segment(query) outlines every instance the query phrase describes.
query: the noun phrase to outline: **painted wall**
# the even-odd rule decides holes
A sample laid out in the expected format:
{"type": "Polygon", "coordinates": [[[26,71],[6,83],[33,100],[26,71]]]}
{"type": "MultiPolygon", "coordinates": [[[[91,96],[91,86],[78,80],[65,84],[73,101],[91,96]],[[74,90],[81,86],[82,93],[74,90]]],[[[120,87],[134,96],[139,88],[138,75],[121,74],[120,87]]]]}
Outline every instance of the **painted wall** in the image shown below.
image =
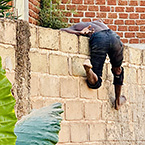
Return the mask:
{"type": "MultiPolygon", "coordinates": [[[[85,81],[86,77],[82,64],[86,58],[89,58],[88,38],[82,36],[78,37],[75,35],[57,30],[48,29],[32,25],[29,26],[31,35],[30,39],[31,47],[28,52],[27,50],[29,59],[27,61],[31,63],[31,71],[25,71],[30,73],[31,77],[30,82],[23,78],[22,87],[26,88],[30,85],[29,91],[30,95],[23,92],[24,96],[28,97],[27,102],[30,98],[31,109],[40,108],[56,102],[61,102],[63,105],[64,112],[62,116],[63,120],[61,126],[61,131],[59,135],[59,141],[58,145],[141,145],[145,144],[145,123],[144,125],[145,117],[145,74],[145,50],[133,48],[126,46],[124,52],[124,60],[123,65],[125,69],[125,78],[122,92],[127,98],[127,103],[118,111],[114,110],[113,106],[114,96],[114,92],[112,82],[113,78],[111,72],[111,66],[108,57],[105,63],[103,73],[103,84],[101,88],[97,90],[93,90],[88,88],[85,81]]],[[[3,61],[3,65],[7,72],[8,77],[14,85],[14,96],[17,96],[16,89],[17,91],[17,79],[20,74],[14,71],[17,70],[19,62],[25,59],[25,57],[19,60],[14,56],[17,54],[18,40],[16,33],[19,26],[20,22],[16,22],[0,19],[0,50],[3,61]]],[[[17,108],[16,108],[21,116],[28,113],[28,111],[23,112],[17,108]]],[[[22,106],[25,110],[27,103],[23,103],[22,106]]],[[[18,103],[20,99],[16,97],[18,103]]],[[[23,25],[28,26],[25,22],[23,25]]],[[[23,64],[22,68],[26,66],[23,64]]],[[[26,52],[22,51],[20,52],[24,53],[26,52]]]]}

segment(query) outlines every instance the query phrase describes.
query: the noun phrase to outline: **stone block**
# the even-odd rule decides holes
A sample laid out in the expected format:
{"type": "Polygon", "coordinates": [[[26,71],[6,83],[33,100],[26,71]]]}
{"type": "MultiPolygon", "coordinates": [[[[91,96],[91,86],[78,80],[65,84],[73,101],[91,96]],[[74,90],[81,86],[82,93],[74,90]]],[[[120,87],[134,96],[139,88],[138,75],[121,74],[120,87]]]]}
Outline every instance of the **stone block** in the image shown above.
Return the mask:
{"type": "Polygon", "coordinates": [[[40,93],[42,96],[49,97],[59,97],[60,93],[60,89],[59,78],[57,77],[55,77],[47,75],[41,75],[40,80],[40,93]]]}
{"type": "Polygon", "coordinates": [[[124,59],[123,57],[123,62],[129,62],[129,47],[128,46],[124,46],[123,55],[124,59]]]}
{"type": "Polygon", "coordinates": [[[56,55],[51,54],[49,58],[50,62],[49,60],[50,71],[50,74],[57,75],[68,75],[68,58],[66,56],[56,55]]]}
{"type": "Polygon", "coordinates": [[[6,45],[0,44],[0,52],[2,60],[2,64],[3,68],[9,71],[11,71],[15,69],[15,52],[14,47],[10,45],[6,45]]]}
{"type": "Polygon", "coordinates": [[[57,50],[59,49],[59,30],[55,30],[48,28],[46,28],[38,27],[38,32],[39,46],[40,48],[44,48],[48,49],[57,50]]]}
{"type": "Polygon", "coordinates": [[[74,142],[79,143],[80,141],[80,143],[83,142],[87,141],[88,139],[88,127],[86,123],[76,122],[78,123],[71,123],[70,127],[71,131],[71,142],[74,142]]]}
{"type": "Polygon", "coordinates": [[[110,81],[111,82],[113,82],[113,77],[112,70],[111,72],[112,67],[110,63],[106,64],[107,66],[107,73],[106,71],[107,74],[106,79],[110,81]]]}
{"type": "Polygon", "coordinates": [[[75,76],[86,76],[86,73],[84,69],[83,64],[85,60],[84,58],[74,57],[72,59],[72,74],[75,76]]]}
{"type": "Polygon", "coordinates": [[[80,96],[81,98],[92,99],[96,99],[97,97],[97,89],[92,89],[87,86],[86,79],[82,78],[80,78],[80,84],[79,85],[80,89],[79,87],[80,92],[80,96]]]}
{"type": "Polygon", "coordinates": [[[1,19],[0,22],[0,42],[11,44],[16,45],[16,22],[12,21],[13,20],[1,19]]]}
{"type": "Polygon", "coordinates": [[[40,85],[39,78],[38,74],[31,73],[31,85],[29,86],[31,86],[30,90],[31,96],[36,96],[40,94],[40,85]]]}
{"type": "Polygon", "coordinates": [[[79,36],[79,53],[82,54],[86,55],[90,55],[89,42],[89,38],[81,36],[79,36]]]}
{"type": "Polygon", "coordinates": [[[139,66],[142,62],[142,50],[141,49],[129,48],[129,62],[133,64],[138,64],[139,66]]]}
{"type": "Polygon", "coordinates": [[[97,122],[95,123],[91,123],[90,126],[90,141],[105,140],[106,140],[106,124],[105,123],[101,123],[97,122]]]}
{"type": "Polygon", "coordinates": [[[76,35],[67,33],[67,32],[62,31],[60,32],[61,36],[60,41],[61,46],[59,47],[61,47],[61,51],[69,53],[78,53],[78,37],[76,35]]]}
{"type": "Polygon", "coordinates": [[[38,40],[37,27],[34,25],[30,25],[30,29],[31,37],[30,35],[31,48],[38,48],[38,40]]]}
{"type": "Polygon", "coordinates": [[[85,119],[88,120],[96,120],[94,121],[99,120],[101,119],[101,102],[97,101],[88,101],[90,102],[85,102],[85,119]]]}
{"type": "Polygon", "coordinates": [[[61,142],[65,143],[70,142],[70,126],[68,122],[63,122],[62,120],[61,125],[61,129],[59,133],[59,140],[60,144],[61,142]]]}
{"type": "Polygon", "coordinates": [[[44,102],[42,97],[36,96],[38,97],[33,97],[33,100],[31,97],[31,103],[32,109],[39,109],[43,107],[44,106],[44,102]]]}
{"type": "Polygon", "coordinates": [[[84,109],[83,102],[81,101],[73,100],[71,101],[67,101],[66,104],[65,108],[66,107],[65,109],[67,111],[65,112],[66,114],[66,120],[79,120],[83,119],[84,113],[84,109]]]}
{"type": "Polygon", "coordinates": [[[66,77],[68,78],[61,78],[60,80],[61,88],[60,86],[61,90],[61,97],[64,98],[74,98],[78,97],[78,90],[79,86],[78,88],[79,83],[78,78],[70,77],[66,77]]]}
{"type": "Polygon", "coordinates": [[[143,50],[142,54],[143,52],[142,60],[143,58],[143,63],[145,66],[145,50],[143,50]]]}
{"type": "Polygon", "coordinates": [[[34,53],[31,52],[29,53],[31,65],[31,70],[32,72],[36,72],[47,73],[48,71],[48,63],[47,60],[48,62],[47,56],[48,55],[44,53],[40,54],[42,53],[36,53],[38,52],[34,53]]]}
{"type": "Polygon", "coordinates": [[[6,76],[11,83],[12,84],[16,83],[15,82],[15,72],[6,72],[6,76]]]}

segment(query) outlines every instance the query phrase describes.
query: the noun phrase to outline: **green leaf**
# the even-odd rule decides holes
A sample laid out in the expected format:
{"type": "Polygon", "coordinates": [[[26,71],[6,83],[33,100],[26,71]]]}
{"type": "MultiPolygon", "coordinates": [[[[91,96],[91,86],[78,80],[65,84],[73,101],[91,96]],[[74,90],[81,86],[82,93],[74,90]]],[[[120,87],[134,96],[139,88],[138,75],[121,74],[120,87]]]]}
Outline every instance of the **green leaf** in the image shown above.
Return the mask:
{"type": "Polygon", "coordinates": [[[56,103],[50,106],[35,110],[28,115],[22,118],[16,125],[15,129],[15,133],[17,136],[17,138],[16,145],[55,145],[58,141],[58,134],[60,130],[60,125],[61,119],[62,121],[60,114],[64,111],[61,109],[61,105],[60,103],[56,103]]]}
{"type": "Polygon", "coordinates": [[[15,100],[11,93],[11,90],[12,86],[8,79],[7,79],[5,75],[5,71],[6,70],[2,69],[1,58],[0,56],[0,145],[15,145],[16,139],[16,135],[14,134],[14,130],[15,124],[17,121],[17,117],[16,119],[14,108],[15,104],[15,100]]]}

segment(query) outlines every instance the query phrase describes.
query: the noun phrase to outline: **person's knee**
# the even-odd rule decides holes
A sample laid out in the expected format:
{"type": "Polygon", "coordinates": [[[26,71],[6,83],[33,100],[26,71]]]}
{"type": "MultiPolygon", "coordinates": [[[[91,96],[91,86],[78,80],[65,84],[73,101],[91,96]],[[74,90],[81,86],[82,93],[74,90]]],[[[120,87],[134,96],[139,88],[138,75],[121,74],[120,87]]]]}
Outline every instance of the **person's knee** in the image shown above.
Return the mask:
{"type": "Polygon", "coordinates": [[[117,68],[112,68],[112,72],[114,76],[114,79],[113,84],[116,85],[123,85],[124,75],[124,68],[123,67],[119,67],[117,68]]]}
{"type": "Polygon", "coordinates": [[[103,80],[99,77],[98,76],[98,81],[93,85],[88,82],[88,81],[87,79],[87,84],[89,88],[93,89],[97,89],[101,87],[102,81],[103,80]]]}

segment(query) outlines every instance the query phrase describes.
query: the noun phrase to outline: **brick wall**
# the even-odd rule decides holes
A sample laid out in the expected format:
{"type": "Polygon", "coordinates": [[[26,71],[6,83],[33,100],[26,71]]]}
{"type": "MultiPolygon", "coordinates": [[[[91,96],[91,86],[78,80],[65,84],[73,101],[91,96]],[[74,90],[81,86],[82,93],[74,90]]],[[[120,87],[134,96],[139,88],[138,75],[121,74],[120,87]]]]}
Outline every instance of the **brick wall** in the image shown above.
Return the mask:
{"type": "MultiPolygon", "coordinates": [[[[118,111],[114,110],[112,102],[114,101],[114,92],[112,82],[113,79],[111,71],[111,66],[108,57],[105,63],[103,73],[103,83],[100,89],[94,90],[88,88],[85,81],[86,77],[82,64],[85,59],[89,57],[88,44],[88,39],[82,36],[78,37],[75,35],[46,28],[39,27],[34,25],[30,25],[30,29],[31,35],[30,39],[31,43],[31,48],[29,54],[31,65],[31,91],[30,89],[31,104],[33,109],[45,106],[55,102],[61,102],[63,106],[64,112],[62,115],[63,119],[61,126],[61,131],[59,135],[59,141],[58,145],[141,145],[145,144],[145,123],[144,125],[145,117],[145,103],[144,99],[145,95],[145,50],[133,48],[126,46],[124,53],[124,60],[123,65],[125,69],[125,78],[122,92],[127,98],[127,103],[118,111]]],[[[3,61],[3,66],[7,71],[7,75],[11,82],[15,84],[15,57],[16,37],[16,26],[15,22],[3,20],[0,19],[0,34],[4,34],[0,38],[0,50],[3,61]]]]}
{"type": "Polygon", "coordinates": [[[74,9],[78,14],[69,13],[68,16],[70,24],[71,23],[77,23],[83,21],[83,22],[95,20],[99,18],[101,18],[109,27],[110,28],[115,31],[120,35],[123,42],[132,44],[132,43],[136,44],[141,43],[145,43],[145,26],[144,28],[145,20],[145,1],[143,0],[71,0],[69,4],[67,2],[69,1],[65,0],[62,0],[62,4],[60,8],[70,10],[74,9]]]}
{"type": "Polygon", "coordinates": [[[36,25],[38,24],[39,17],[40,5],[40,0],[29,0],[29,22],[36,25]]]}

